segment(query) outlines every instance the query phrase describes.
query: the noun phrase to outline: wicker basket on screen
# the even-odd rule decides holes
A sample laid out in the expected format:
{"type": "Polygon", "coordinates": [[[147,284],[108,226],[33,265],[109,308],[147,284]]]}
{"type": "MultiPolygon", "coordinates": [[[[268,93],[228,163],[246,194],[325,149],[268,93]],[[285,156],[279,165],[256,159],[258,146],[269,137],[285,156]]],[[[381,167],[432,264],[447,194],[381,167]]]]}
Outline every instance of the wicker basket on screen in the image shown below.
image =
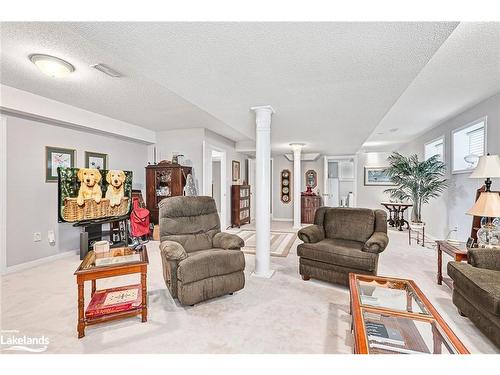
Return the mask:
{"type": "Polygon", "coordinates": [[[64,200],[63,215],[63,220],[70,222],[95,219],[112,216],[122,216],[128,214],[129,198],[127,197],[123,197],[119,206],[111,207],[110,204],[109,199],[103,198],[101,199],[100,203],[96,203],[94,199],[86,199],[83,206],[78,206],[77,202],[77,198],[67,198],[64,200]]]}

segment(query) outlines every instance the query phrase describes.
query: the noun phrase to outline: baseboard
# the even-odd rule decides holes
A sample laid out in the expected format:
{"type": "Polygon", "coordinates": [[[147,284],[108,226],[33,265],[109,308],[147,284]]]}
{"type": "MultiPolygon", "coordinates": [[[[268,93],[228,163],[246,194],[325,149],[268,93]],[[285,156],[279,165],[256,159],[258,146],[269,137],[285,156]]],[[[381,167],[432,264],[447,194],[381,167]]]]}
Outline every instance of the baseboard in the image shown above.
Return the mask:
{"type": "Polygon", "coordinates": [[[11,266],[6,267],[2,275],[10,274],[13,273],[32,268],[36,266],[54,261],[63,258],[79,254],[79,250],[72,250],[50,256],[45,257],[41,258],[31,261],[11,266]]]}
{"type": "Polygon", "coordinates": [[[273,217],[271,221],[289,222],[293,222],[293,219],[285,218],[279,218],[273,217]]]}

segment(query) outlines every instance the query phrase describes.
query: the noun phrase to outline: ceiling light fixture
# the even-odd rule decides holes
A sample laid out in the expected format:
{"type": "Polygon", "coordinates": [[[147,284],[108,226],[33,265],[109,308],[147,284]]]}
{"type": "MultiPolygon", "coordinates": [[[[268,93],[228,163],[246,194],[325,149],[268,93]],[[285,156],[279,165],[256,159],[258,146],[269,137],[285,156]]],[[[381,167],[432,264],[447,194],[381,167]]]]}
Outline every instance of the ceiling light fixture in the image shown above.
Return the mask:
{"type": "Polygon", "coordinates": [[[30,61],[34,63],[42,73],[55,78],[59,78],[64,77],[75,71],[74,66],[68,62],[59,58],[53,56],[42,54],[33,54],[29,56],[30,61]]]}

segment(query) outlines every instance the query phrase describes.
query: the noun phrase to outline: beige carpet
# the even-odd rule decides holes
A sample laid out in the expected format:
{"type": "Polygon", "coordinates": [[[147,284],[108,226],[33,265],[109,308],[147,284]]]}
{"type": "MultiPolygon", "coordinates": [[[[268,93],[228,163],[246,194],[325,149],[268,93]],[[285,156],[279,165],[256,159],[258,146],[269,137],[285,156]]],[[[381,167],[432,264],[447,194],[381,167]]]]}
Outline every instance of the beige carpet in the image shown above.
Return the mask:
{"type": "MultiPolygon", "coordinates": [[[[305,282],[299,277],[296,251],[297,239],[286,257],[272,257],[271,264],[276,273],[270,280],[249,276],[254,268],[254,255],[246,254],[246,284],[243,290],[233,295],[215,299],[189,307],[183,307],[171,298],[164,284],[158,247],[158,243],[150,243],[149,254],[150,261],[148,277],[149,299],[149,318],[147,323],[141,323],[139,317],[86,328],[86,337],[79,340],[76,335],[77,293],[74,271],[79,263],[78,255],[72,256],[2,277],[1,328],[5,330],[16,329],[22,334],[34,336],[44,335],[49,338],[48,353],[350,353],[352,349],[352,337],[350,332],[349,293],[347,288],[312,280],[305,282]]],[[[414,279],[466,346],[474,353],[496,353],[500,352],[474,326],[467,318],[459,316],[451,301],[451,291],[445,286],[438,286],[435,282],[436,255],[433,250],[407,245],[407,233],[390,232],[390,247],[381,255],[379,271],[381,275],[403,276],[414,279]]],[[[138,281],[136,276],[97,281],[99,288],[138,281]]],[[[273,223],[273,229],[286,231],[282,225],[273,223]]],[[[90,285],[86,285],[86,301],[89,301],[90,285]]]]}
{"type": "MultiPolygon", "coordinates": [[[[291,248],[297,237],[296,233],[289,232],[271,231],[271,244],[270,248],[271,256],[282,257],[286,257],[289,253],[291,248]]],[[[256,250],[256,231],[244,229],[236,233],[239,236],[245,241],[245,247],[241,250],[245,253],[250,254],[255,254],[256,250]]]]}

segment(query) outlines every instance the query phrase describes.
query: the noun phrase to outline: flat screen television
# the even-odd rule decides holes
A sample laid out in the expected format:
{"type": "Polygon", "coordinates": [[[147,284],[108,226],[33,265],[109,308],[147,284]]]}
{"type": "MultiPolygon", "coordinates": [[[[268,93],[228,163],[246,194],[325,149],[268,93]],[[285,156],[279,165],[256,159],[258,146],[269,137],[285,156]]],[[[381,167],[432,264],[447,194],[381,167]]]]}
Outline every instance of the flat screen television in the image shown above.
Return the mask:
{"type": "Polygon", "coordinates": [[[58,222],[78,223],[103,221],[130,215],[132,204],[132,172],[120,170],[104,170],[89,168],[58,168],[58,222]]]}

